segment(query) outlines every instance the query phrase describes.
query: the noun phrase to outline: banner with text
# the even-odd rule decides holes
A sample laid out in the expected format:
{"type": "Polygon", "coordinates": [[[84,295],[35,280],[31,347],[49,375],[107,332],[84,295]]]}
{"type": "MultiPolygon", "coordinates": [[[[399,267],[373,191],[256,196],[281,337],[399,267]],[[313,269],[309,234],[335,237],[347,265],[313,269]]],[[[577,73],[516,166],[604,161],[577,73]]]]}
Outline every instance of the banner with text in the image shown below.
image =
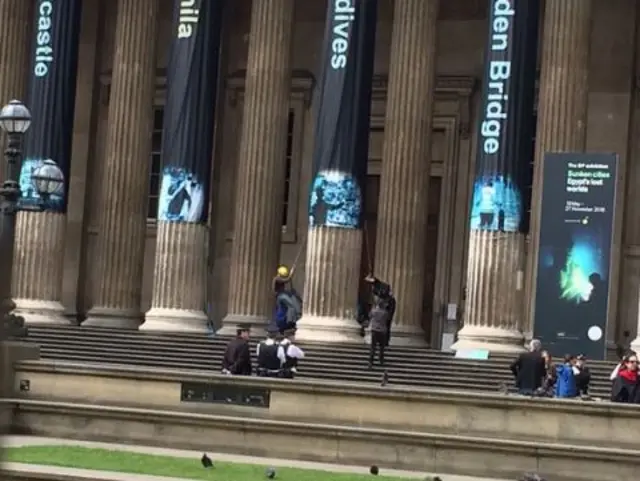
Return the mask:
{"type": "Polygon", "coordinates": [[[209,188],[211,171],[220,42],[221,36],[223,0],[174,0],[174,9],[171,50],[167,74],[167,94],[164,116],[162,149],[163,155],[163,167],[158,209],[158,220],[168,222],[184,222],[195,223],[206,222],[208,213],[209,188]]]}
{"type": "Polygon", "coordinates": [[[539,0],[490,0],[489,32],[482,89],[482,107],[479,128],[475,179],[473,189],[470,221],[472,230],[511,232],[526,232],[528,228],[528,213],[530,202],[530,188],[534,148],[533,139],[535,131],[534,107],[539,15],[539,0]]]}
{"type": "Polygon", "coordinates": [[[539,239],[539,252],[536,285],[534,333],[553,354],[559,356],[566,353],[583,354],[594,359],[604,359],[606,348],[606,333],[611,266],[611,251],[613,232],[618,157],[614,154],[592,154],[550,153],[545,156],[543,170],[543,185],[539,239]]]}
{"type": "Polygon", "coordinates": [[[371,94],[371,87],[373,75],[376,25],[377,17],[377,0],[329,0],[324,39],[324,52],[321,78],[318,87],[314,156],[314,175],[310,192],[309,227],[324,226],[343,228],[360,228],[362,220],[363,187],[367,168],[371,94]]]}
{"type": "Polygon", "coordinates": [[[66,209],[74,119],[79,37],[81,21],[81,0],[36,0],[29,74],[29,87],[27,105],[32,113],[32,123],[25,136],[24,151],[24,160],[20,175],[20,184],[21,196],[19,204],[22,208],[37,207],[50,211],[64,213],[66,209]],[[32,175],[41,175],[49,168],[43,165],[48,159],[56,162],[64,174],[65,182],[60,188],[45,199],[41,199],[32,181],[32,175]]]}

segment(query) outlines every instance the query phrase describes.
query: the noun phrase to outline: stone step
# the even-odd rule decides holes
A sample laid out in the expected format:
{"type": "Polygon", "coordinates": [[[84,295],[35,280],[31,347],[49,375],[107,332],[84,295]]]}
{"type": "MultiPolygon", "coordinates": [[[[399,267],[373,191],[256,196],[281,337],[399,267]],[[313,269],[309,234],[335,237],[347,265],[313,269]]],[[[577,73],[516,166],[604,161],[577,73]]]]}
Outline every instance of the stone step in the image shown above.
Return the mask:
{"type": "MultiPolygon", "coordinates": [[[[218,371],[222,354],[228,338],[209,338],[203,335],[175,335],[150,334],[131,331],[75,327],[47,327],[30,327],[29,340],[40,345],[42,358],[61,361],[92,362],[138,365],[169,369],[192,369],[218,371]]],[[[391,347],[388,352],[386,369],[391,384],[400,384],[448,389],[494,391],[505,385],[513,391],[513,379],[508,367],[511,358],[505,356],[492,358],[486,361],[457,359],[450,353],[420,348],[391,347]]],[[[364,345],[331,346],[316,344],[302,345],[307,355],[300,368],[300,377],[358,382],[379,383],[383,372],[378,366],[372,370],[367,369],[368,347],[364,345]]],[[[608,397],[610,386],[608,376],[614,364],[594,362],[592,366],[593,377],[592,394],[598,397],[608,397]]]]}

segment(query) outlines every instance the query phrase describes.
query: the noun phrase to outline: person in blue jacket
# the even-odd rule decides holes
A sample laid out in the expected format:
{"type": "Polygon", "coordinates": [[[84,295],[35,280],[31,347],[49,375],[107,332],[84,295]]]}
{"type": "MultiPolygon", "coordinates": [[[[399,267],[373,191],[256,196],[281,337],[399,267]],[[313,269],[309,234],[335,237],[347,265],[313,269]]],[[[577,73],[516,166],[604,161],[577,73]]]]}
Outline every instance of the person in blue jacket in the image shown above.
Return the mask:
{"type": "Polygon", "coordinates": [[[291,281],[291,274],[286,266],[279,266],[277,276],[273,279],[273,287],[275,295],[275,300],[274,319],[277,330],[281,335],[286,331],[295,331],[298,321],[302,315],[302,298],[292,286],[291,281]]]}
{"type": "Polygon", "coordinates": [[[575,356],[566,355],[563,364],[557,366],[556,371],[557,375],[556,378],[555,397],[560,398],[572,398],[577,397],[578,394],[573,366],[575,362],[575,356]]]}

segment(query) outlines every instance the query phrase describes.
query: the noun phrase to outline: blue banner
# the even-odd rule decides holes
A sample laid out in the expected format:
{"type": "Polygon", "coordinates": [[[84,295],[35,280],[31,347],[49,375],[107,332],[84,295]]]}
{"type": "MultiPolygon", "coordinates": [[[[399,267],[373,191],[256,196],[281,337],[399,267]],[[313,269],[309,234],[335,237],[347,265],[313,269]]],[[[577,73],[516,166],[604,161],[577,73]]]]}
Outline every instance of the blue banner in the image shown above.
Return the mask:
{"type": "Polygon", "coordinates": [[[24,160],[20,176],[21,198],[19,202],[21,207],[39,206],[47,210],[61,213],[66,211],[74,119],[79,37],[81,22],[81,0],[36,0],[35,5],[29,81],[29,90],[27,103],[32,115],[32,124],[25,137],[24,152],[24,160]],[[44,206],[32,181],[32,175],[40,172],[40,168],[46,160],[52,160],[57,163],[64,175],[65,181],[58,190],[48,197],[44,206]]]}
{"type": "Polygon", "coordinates": [[[363,191],[368,159],[368,142],[370,118],[371,91],[374,63],[376,25],[377,17],[377,0],[329,0],[324,38],[324,51],[322,72],[318,87],[314,156],[314,176],[310,192],[309,227],[322,226],[345,228],[361,228],[363,191]]]}
{"type": "Polygon", "coordinates": [[[167,222],[180,222],[199,223],[207,221],[211,169],[220,42],[221,38],[223,0],[174,0],[172,44],[167,76],[167,96],[164,114],[163,137],[163,168],[157,220],[167,222]]]}
{"type": "Polygon", "coordinates": [[[531,168],[534,152],[533,138],[535,131],[534,109],[539,17],[539,0],[490,0],[489,32],[482,89],[482,107],[479,128],[475,178],[472,196],[470,227],[474,230],[527,233],[528,229],[528,213],[530,202],[531,168]]]}
{"type": "Polygon", "coordinates": [[[535,303],[534,334],[554,356],[561,356],[567,353],[583,354],[592,359],[605,359],[608,308],[611,279],[611,263],[616,197],[616,186],[618,157],[614,154],[548,153],[544,160],[538,262],[535,303]]]}

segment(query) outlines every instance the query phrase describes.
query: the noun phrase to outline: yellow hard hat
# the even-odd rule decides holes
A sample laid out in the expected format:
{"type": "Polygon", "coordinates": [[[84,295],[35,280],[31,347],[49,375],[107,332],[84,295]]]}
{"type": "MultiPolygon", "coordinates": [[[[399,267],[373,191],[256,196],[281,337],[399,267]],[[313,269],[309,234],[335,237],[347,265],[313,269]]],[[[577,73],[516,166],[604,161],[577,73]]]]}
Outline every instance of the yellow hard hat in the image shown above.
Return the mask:
{"type": "Polygon", "coordinates": [[[286,278],[289,277],[289,270],[287,266],[282,265],[278,267],[277,271],[277,275],[282,278],[286,278]]]}

